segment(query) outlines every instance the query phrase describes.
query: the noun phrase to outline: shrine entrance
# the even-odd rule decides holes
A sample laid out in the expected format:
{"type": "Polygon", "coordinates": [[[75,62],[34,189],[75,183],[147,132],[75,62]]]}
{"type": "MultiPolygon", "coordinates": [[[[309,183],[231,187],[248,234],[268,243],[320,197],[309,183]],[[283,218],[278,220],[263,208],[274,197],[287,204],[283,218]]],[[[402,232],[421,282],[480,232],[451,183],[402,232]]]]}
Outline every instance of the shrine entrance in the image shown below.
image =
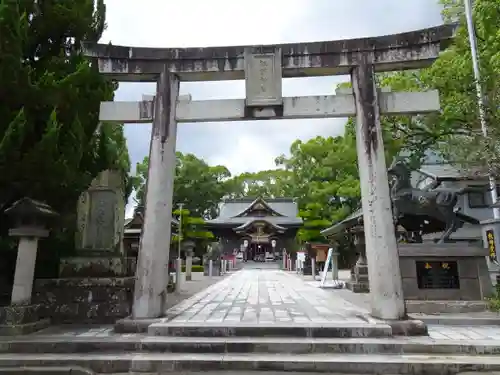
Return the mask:
{"type": "Polygon", "coordinates": [[[183,122],[243,121],[271,119],[342,118],[356,116],[356,138],[368,266],[370,282],[372,315],[378,318],[396,320],[403,319],[406,315],[397,245],[393,226],[389,225],[393,220],[380,118],[382,114],[393,115],[428,113],[440,110],[438,91],[416,92],[393,92],[376,86],[376,73],[428,67],[453,38],[455,31],[455,25],[445,25],[397,35],[347,40],[273,45],[194,48],[140,48],[101,44],[86,45],[86,55],[96,59],[100,72],[117,81],[152,81],[158,83],[155,98],[149,97],[140,102],[101,102],[100,120],[128,123],[153,122],[150,153],[144,224],[138,257],[132,318],[154,318],[163,315],[166,297],[167,274],[164,267],[168,263],[176,146],[177,124],[183,122]],[[350,75],[353,89],[337,90],[336,95],[318,96],[282,97],[282,78],[307,76],[350,75]],[[245,79],[246,99],[234,99],[195,101],[178,96],[180,81],[216,81],[245,79]]]}
{"type": "Polygon", "coordinates": [[[265,228],[269,226],[264,222],[256,223],[255,230],[256,228],[256,232],[249,234],[250,240],[249,248],[247,251],[249,254],[249,259],[260,262],[270,261],[274,261],[276,255],[277,249],[276,247],[277,241],[273,236],[276,236],[276,233],[272,232],[273,228],[265,228]],[[264,229],[270,229],[270,231],[266,233],[264,229]]]}
{"type": "Polygon", "coordinates": [[[264,262],[279,259],[286,248],[288,242],[294,240],[297,232],[303,225],[303,221],[298,215],[298,205],[292,198],[267,198],[261,197],[249,198],[227,199],[219,204],[219,216],[206,222],[207,227],[220,241],[224,255],[234,253],[234,249],[242,253],[244,260],[264,262]]]}

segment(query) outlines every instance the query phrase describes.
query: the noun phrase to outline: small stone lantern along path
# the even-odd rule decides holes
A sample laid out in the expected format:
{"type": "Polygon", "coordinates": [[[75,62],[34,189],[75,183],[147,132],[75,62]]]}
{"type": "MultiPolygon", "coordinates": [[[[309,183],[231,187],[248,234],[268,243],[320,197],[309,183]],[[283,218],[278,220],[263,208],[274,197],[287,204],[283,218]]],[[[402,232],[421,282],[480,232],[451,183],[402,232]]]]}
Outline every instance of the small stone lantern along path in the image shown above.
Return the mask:
{"type": "Polygon", "coordinates": [[[28,198],[21,198],[5,211],[6,215],[10,217],[14,225],[9,231],[9,236],[19,238],[15,273],[11,299],[11,304],[0,308],[0,335],[14,335],[30,333],[46,327],[50,324],[50,319],[39,319],[40,304],[31,304],[32,290],[39,239],[47,237],[49,233],[47,226],[58,214],[49,206],[45,203],[28,198]]]}

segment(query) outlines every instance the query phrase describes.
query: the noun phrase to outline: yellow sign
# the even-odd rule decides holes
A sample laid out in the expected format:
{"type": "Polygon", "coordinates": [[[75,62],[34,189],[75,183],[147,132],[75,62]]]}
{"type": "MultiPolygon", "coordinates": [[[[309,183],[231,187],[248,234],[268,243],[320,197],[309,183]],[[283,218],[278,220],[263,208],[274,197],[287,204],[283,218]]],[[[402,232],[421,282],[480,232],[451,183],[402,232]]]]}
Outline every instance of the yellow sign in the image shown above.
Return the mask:
{"type": "Polygon", "coordinates": [[[441,267],[446,270],[450,269],[449,263],[443,262],[442,264],[441,262],[441,267]]]}
{"type": "Polygon", "coordinates": [[[491,230],[491,229],[486,231],[486,235],[488,248],[489,252],[489,256],[492,261],[496,261],[497,257],[495,239],[493,230],[491,230]]]}
{"type": "Polygon", "coordinates": [[[425,269],[430,269],[433,267],[428,263],[425,264],[425,269]]]}

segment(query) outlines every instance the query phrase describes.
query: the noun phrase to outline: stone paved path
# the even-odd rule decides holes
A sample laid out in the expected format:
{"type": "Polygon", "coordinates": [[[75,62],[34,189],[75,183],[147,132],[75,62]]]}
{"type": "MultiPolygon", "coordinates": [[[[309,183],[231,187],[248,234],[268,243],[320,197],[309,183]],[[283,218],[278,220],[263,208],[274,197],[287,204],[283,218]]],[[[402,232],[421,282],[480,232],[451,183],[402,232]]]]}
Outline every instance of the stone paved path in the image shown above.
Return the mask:
{"type": "Polygon", "coordinates": [[[468,341],[470,342],[474,340],[496,340],[500,341],[500,326],[461,326],[439,325],[429,325],[429,335],[432,339],[439,340],[453,340],[468,341]]]}
{"type": "Polygon", "coordinates": [[[264,269],[251,269],[247,268],[234,274],[200,293],[182,302],[168,311],[169,320],[173,322],[202,323],[217,323],[226,322],[234,324],[239,322],[246,323],[296,323],[303,324],[347,322],[367,323],[366,311],[340,297],[319,288],[309,285],[300,279],[280,270],[264,269]]]}
{"type": "MultiPolygon", "coordinates": [[[[365,310],[345,300],[343,290],[323,290],[314,285],[297,277],[293,274],[277,270],[244,269],[224,279],[178,304],[168,311],[173,322],[233,322],[238,321],[255,323],[260,322],[285,322],[294,323],[365,322],[365,310]]],[[[429,325],[429,337],[409,337],[400,339],[418,342],[435,341],[464,341],[469,342],[500,341],[500,326],[469,326],[429,325]]],[[[144,334],[115,334],[111,326],[78,327],[70,325],[50,328],[31,335],[40,336],[104,337],[114,336],[129,337],[144,337],[144,334]]],[[[0,339],[11,339],[4,336],[0,339]]]]}

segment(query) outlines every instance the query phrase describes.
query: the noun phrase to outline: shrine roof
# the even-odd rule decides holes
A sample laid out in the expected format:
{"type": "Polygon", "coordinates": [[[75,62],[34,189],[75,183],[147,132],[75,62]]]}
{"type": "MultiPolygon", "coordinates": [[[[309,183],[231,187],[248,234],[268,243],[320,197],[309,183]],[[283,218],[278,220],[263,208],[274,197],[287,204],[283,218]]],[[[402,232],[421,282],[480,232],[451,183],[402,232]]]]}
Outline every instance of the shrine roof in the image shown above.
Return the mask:
{"type": "MultiPolygon", "coordinates": [[[[404,215],[399,222],[405,229],[410,231],[415,230],[415,225],[424,220],[427,220],[419,228],[424,231],[424,234],[433,233],[437,233],[444,230],[445,224],[444,222],[438,219],[426,216],[414,215],[404,215]]],[[[363,225],[363,213],[362,209],[359,209],[343,220],[320,232],[321,235],[325,237],[334,237],[351,228],[357,225],[363,225]]],[[[465,226],[470,225],[474,226],[480,223],[476,218],[461,213],[457,213],[458,217],[465,226]]]]}
{"type": "MultiPolygon", "coordinates": [[[[234,228],[235,231],[244,230],[249,227],[252,223],[256,221],[251,219],[246,222],[246,223],[234,228]]],[[[285,230],[286,228],[268,221],[266,218],[259,218],[258,220],[265,222],[269,224],[275,228],[279,230],[285,230]]]]}
{"type": "Polygon", "coordinates": [[[263,220],[278,226],[285,225],[302,225],[303,221],[298,215],[298,207],[296,202],[291,198],[240,198],[236,199],[227,199],[219,204],[219,217],[207,221],[206,224],[211,225],[243,225],[249,222],[263,220]],[[252,215],[242,216],[242,214],[249,210],[257,201],[264,203],[268,208],[274,212],[274,215],[262,216],[254,216],[252,215]]]}
{"type": "Polygon", "coordinates": [[[321,231],[320,234],[326,237],[334,236],[357,224],[362,220],[363,216],[363,212],[361,208],[351,214],[343,220],[337,223],[332,226],[321,231]]]}
{"type": "MultiPolygon", "coordinates": [[[[133,227],[142,227],[143,222],[142,215],[137,215],[137,213],[134,217],[130,218],[126,218],[124,222],[124,227],[130,229],[133,227]]],[[[171,222],[173,226],[178,226],[179,222],[174,218],[172,218],[171,222]]]]}

